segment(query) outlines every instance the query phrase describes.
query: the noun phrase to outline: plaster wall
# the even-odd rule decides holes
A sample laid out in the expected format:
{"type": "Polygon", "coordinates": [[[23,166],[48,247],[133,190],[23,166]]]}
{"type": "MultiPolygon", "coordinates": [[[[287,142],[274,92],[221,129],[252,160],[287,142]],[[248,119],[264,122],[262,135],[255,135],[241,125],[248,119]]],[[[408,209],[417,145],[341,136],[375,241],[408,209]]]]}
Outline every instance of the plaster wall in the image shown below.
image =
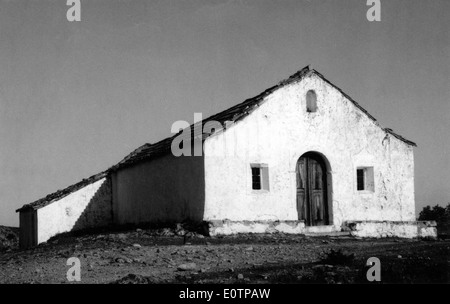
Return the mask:
{"type": "Polygon", "coordinates": [[[332,213],[332,224],[337,227],[347,220],[412,221],[415,213],[413,148],[385,131],[334,87],[316,75],[312,74],[300,81],[280,88],[265,98],[266,100],[248,116],[229,127],[226,131],[210,137],[204,142],[205,158],[205,220],[256,221],[298,221],[296,202],[296,163],[304,153],[312,151],[319,153],[326,159],[329,181],[329,197],[332,213]],[[269,191],[253,191],[251,181],[251,164],[267,164],[269,169],[269,191]],[[374,167],[374,191],[357,191],[356,172],[357,167],[374,167]],[[306,93],[313,89],[317,95],[317,112],[308,113],[306,109],[306,93]]]}
{"type": "Polygon", "coordinates": [[[127,224],[181,222],[186,220],[199,221],[203,220],[204,206],[204,157],[196,156],[187,157],[183,156],[177,158],[171,154],[121,169],[113,174],[113,199],[114,221],[118,225],[127,224]]]}
{"type": "Polygon", "coordinates": [[[111,196],[111,186],[109,178],[102,178],[48,205],[37,210],[37,235],[38,243],[44,242],[56,235],[62,233],[110,225],[112,223],[111,196]]]}

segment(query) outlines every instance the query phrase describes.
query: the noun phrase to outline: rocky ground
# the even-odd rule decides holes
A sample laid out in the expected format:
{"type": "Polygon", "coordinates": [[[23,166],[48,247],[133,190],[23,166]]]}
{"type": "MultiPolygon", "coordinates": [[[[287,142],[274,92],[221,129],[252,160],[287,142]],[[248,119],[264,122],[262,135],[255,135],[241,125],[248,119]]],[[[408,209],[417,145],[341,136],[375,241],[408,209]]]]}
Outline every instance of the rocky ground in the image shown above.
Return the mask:
{"type": "Polygon", "coordinates": [[[11,250],[18,247],[19,235],[19,229],[17,228],[12,227],[0,226],[0,253],[9,250],[11,250]]]}
{"type": "Polygon", "coordinates": [[[275,283],[367,283],[366,274],[368,267],[364,265],[369,257],[378,257],[381,261],[381,283],[449,283],[449,266],[450,240],[427,241],[423,240],[376,239],[357,239],[349,236],[331,237],[314,237],[278,234],[272,235],[245,235],[221,237],[206,237],[193,233],[186,237],[179,231],[167,229],[151,230],[132,229],[132,231],[103,233],[99,233],[81,236],[62,236],[30,250],[20,250],[16,248],[0,252],[0,283],[67,283],[66,274],[68,270],[67,259],[71,257],[78,257],[81,262],[81,283],[246,283],[256,284],[275,283]]]}

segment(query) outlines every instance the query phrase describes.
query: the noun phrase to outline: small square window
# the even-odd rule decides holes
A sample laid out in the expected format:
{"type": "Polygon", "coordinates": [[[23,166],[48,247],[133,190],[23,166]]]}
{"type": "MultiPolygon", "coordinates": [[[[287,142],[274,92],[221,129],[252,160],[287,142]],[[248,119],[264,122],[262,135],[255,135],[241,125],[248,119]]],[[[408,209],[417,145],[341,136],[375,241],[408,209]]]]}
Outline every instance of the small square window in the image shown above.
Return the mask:
{"type": "Polygon", "coordinates": [[[251,166],[252,178],[252,189],[255,190],[264,190],[269,191],[269,179],[268,166],[264,164],[252,164],[251,166]]]}
{"type": "Polygon", "coordinates": [[[252,170],[252,189],[256,190],[260,190],[261,188],[261,168],[258,167],[258,168],[253,167],[252,170]]]}
{"type": "Polygon", "coordinates": [[[356,177],[357,187],[357,191],[367,191],[374,192],[374,172],[373,167],[359,167],[361,168],[357,168],[356,177]]]}

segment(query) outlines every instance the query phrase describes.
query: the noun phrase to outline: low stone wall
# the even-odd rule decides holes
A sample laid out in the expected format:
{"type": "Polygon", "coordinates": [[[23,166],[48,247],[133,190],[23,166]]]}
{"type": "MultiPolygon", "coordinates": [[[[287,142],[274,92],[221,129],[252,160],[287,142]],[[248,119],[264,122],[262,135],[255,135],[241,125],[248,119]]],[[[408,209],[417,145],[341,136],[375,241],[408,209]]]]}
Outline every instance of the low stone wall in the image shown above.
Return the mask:
{"type": "Polygon", "coordinates": [[[437,236],[437,223],[434,221],[419,221],[417,222],[418,232],[418,237],[425,238],[436,238],[437,236]]]}
{"type": "Polygon", "coordinates": [[[209,228],[209,232],[210,236],[223,235],[229,235],[243,233],[278,233],[276,232],[291,234],[302,234],[304,231],[305,225],[303,221],[242,221],[217,220],[213,221],[208,221],[209,228]]]}
{"type": "Polygon", "coordinates": [[[331,234],[340,231],[347,232],[351,235],[356,237],[373,238],[385,238],[389,237],[410,238],[437,238],[436,222],[432,221],[348,221],[343,224],[341,228],[333,226],[313,227],[306,227],[304,221],[240,221],[220,220],[208,221],[209,236],[226,235],[230,235],[242,233],[281,233],[292,234],[323,235],[331,234]]]}
{"type": "Polygon", "coordinates": [[[343,230],[350,231],[351,235],[359,237],[376,238],[392,237],[407,238],[436,238],[437,236],[436,222],[432,221],[425,222],[423,221],[419,222],[415,221],[348,221],[343,224],[343,230]]]}

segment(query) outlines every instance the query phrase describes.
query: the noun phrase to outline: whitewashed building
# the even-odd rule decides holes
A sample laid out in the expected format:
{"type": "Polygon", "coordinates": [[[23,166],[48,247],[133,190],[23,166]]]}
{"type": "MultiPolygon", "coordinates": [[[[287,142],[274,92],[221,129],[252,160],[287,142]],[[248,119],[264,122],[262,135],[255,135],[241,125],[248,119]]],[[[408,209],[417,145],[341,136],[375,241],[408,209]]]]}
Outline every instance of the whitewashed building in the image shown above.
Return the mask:
{"type": "Polygon", "coordinates": [[[21,247],[35,246],[60,233],[104,226],[148,223],[207,222],[210,235],[241,233],[324,233],[344,230],[361,237],[405,237],[436,236],[436,229],[432,223],[415,221],[413,143],[381,125],[357,103],[318,72],[307,67],[255,97],[191,126],[182,132],[155,144],[146,144],[133,152],[118,164],[103,172],[20,208],[21,247]],[[204,152],[199,156],[175,156],[171,148],[183,138],[192,142],[183,142],[183,151],[193,150],[204,152]]]}

